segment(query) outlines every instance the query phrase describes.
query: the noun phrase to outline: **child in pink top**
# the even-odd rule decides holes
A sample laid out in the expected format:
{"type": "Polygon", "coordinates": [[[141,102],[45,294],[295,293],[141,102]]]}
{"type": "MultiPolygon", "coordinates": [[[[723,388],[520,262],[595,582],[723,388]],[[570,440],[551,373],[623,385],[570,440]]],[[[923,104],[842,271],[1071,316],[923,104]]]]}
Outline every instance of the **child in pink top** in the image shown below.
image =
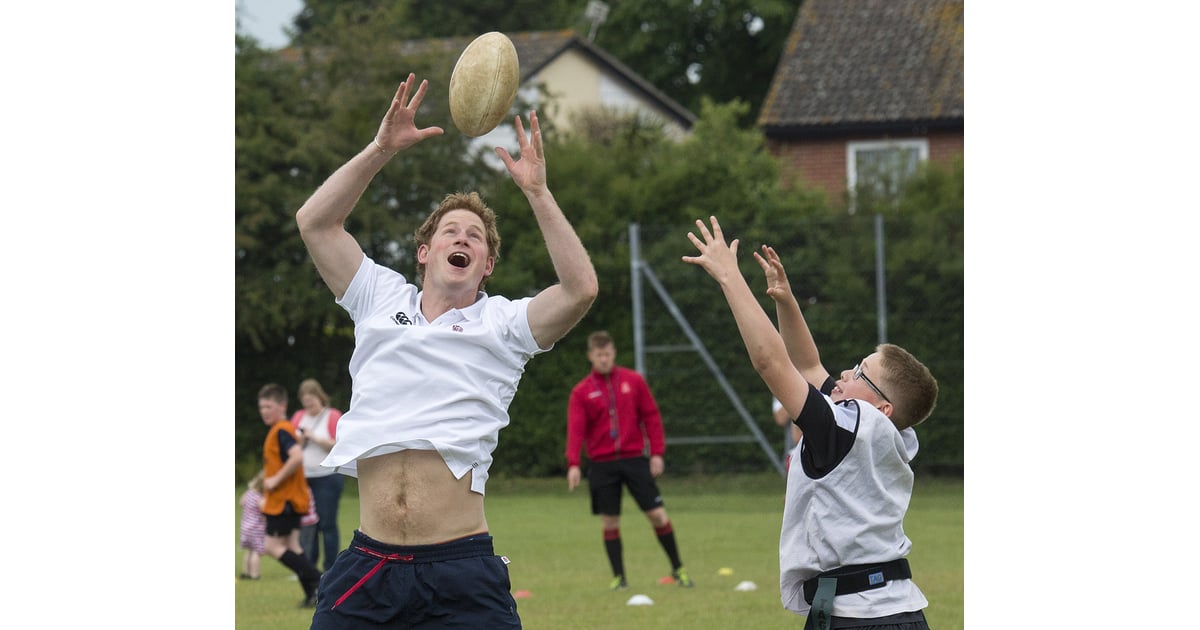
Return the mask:
{"type": "Polygon", "coordinates": [[[260,578],[260,559],[264,550],[265,528],[265,518],[261,510],[264,498],[263,493],[263,472],[259,471],[250,481],[246,490],[241,496],[240,547],[246,550],[243,563],[243,571],[238,578],[256,580],[260,578]]]}

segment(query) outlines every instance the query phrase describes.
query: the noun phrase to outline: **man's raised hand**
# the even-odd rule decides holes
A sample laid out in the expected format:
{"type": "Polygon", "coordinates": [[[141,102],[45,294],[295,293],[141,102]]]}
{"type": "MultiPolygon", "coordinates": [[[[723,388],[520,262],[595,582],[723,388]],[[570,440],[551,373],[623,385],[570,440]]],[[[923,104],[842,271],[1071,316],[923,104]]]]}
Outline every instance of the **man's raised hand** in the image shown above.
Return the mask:
{"type": "Polygon", "coordinates": [[[444,134],[444,130],[437,126],[418,129],[415,123],[415,117],[428,88],[428,81],[424,80],[414,89],[416,78],[414,73],[410,73],[405,81],[400,83],[391,104],[380,125],[375,141],[381,151],[390,155],[407,148],[427,138],[444,134]]]}

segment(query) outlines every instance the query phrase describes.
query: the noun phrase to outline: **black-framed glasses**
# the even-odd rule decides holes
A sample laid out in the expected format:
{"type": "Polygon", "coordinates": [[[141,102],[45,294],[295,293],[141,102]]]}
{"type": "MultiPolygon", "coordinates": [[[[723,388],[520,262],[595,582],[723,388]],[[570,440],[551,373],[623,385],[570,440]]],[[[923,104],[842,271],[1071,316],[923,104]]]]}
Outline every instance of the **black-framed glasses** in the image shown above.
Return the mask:
{"type": "Polygon", "coordinates": [[[878,386],[877,386],[866,376],[860,363],[855,365],[853,372],[853,378],[863,380],[870,388],[887,402],[891,403],[890,399],[882,392],[878,386]]]}

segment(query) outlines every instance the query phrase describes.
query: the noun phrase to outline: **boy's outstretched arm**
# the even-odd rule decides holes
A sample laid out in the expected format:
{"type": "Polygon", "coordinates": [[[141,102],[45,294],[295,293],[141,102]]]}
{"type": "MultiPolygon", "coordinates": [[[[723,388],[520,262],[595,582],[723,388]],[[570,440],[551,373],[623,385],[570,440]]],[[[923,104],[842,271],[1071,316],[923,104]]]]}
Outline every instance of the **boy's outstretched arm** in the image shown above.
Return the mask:
{"type": "Polygon", "coordinates": [[[789,358],[783,339],[757,301],[739,270],[736,257],[738,242],[736,238],[727,246],[720,226],[715,216],[710,218],[712,231],[700,220],[695,221],[701,237],[689,232],[688,237],[699,252],[700,256],[683,256],[683,262],[700,266],[718,283],[729,305],[754,368],[774,395],[794,418],[798,416],[808,397],[810,388],[789,358]]]}
{"type": "Polygon", "coordinates": [[[785,343],[790,359],[808,383],[820,389],[830,375],[821,363],[818,349],[808,327],[798,302],[791,289],[785,270],[777,253],[772,247],[762,245],[762,256],[757,252],[752,253],[762,269],[767,282],[767,293],[776,303],[779,331],[785,343]]]}

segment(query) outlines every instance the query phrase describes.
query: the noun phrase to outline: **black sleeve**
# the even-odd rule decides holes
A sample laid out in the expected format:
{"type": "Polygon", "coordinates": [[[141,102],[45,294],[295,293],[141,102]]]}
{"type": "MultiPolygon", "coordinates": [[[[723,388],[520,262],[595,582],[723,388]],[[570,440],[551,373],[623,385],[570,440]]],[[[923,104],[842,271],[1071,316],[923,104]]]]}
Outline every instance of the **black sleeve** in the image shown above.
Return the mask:
{"type": "Polygon", "coordinates": [[[835,420],[833,411],[825,400],[824,392],[831,391],[833,382],[830,377],[819,391],[810,384],[809,393],[804,407],[794,422],[803,432],[800,451],[800,460],[805,473],[811,478],[820,478],[835,468],[850,450],[854,443],[855,433],[838,426],[835,420]]]}
{"type": "Polygon", "coordinates": [[[282,430],[277,433],[279,443],[281,460],[283,462],[288,461],[289,455],[289,451],[292,445],[298,444],[298,441],[289,432],[282,430]]]}

